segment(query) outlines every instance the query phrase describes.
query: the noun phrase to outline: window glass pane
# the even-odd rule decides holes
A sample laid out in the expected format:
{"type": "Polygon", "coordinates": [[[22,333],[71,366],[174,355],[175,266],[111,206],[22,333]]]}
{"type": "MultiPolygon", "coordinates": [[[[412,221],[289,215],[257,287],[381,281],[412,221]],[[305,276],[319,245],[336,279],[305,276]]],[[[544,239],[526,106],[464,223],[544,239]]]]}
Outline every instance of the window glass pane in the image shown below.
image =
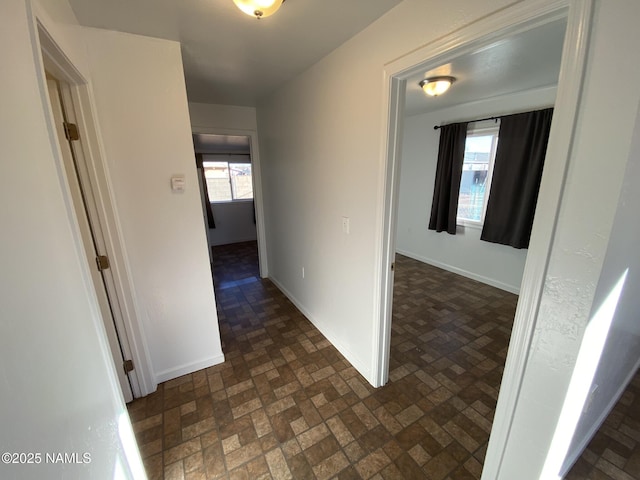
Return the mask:
{"type": "Polygon", "coordinates": [[[466,140],[463,168],[461,180],[457,218],[477,222],[482,222],[485,202],[488,194],[488,177],[495,134],[486,134],[484,135],[469,135],[466,140]]]}
{"type": "Polygon", "coordinates": [[[230,201],[232,200],[231,191],[231,185],[229,179],[229,166],[227,162],[203,162],[203,166],[205,171],[205,175],[210,202],[230,201]]]}
{"type": "Polygon", "coordinates": [[[231,182],[233,193],[233,199],[252,199],[253,197],[252,177],[251,164],[247,163],[230,163],[229,166],[231,177],[231,182]]]}

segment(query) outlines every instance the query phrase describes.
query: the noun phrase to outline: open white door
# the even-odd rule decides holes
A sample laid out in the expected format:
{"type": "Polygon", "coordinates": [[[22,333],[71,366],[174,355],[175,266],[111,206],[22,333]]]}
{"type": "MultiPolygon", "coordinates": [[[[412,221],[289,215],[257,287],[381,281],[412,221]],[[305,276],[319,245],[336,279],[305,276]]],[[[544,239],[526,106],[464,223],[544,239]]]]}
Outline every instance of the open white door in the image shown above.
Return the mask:
{"type": "Polygon", "coordinates": [[[108,260],[104,253],[104,240],[99,222],[94,221],[96,208],[90,186],[83,179],[82,168],[73,145],[76,135],[68,119],[61,90],[61,83],[47,72],[47,84],[50,102],[60,149],[64,163],[66,177],[72,198],[76,217],[82,238],[84,248],[101,314],[107,335],[117,375],[125,402],[133,400],[132,390],[128,372],[133,364],[126,361],[125,353],[128,349],[127,338],[122,338],[124,329],[118,329],[116,325],[118,309],[114,303],[118,301],[109,295],[109,283],[108,260]]]}

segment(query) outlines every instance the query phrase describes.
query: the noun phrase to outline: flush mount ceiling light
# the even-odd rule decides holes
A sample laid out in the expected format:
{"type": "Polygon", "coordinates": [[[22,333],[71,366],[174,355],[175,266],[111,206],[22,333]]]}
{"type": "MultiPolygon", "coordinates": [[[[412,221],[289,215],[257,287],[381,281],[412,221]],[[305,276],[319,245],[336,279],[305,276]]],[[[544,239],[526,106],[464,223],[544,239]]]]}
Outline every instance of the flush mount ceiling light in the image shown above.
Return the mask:
{"type": "Polygon", "coordinates": [[[456,79],[450,76],[441,76],[437,77],[433,77],[425,79],[419,82],[420,86],[427,95],[432,96],[436,96],[440,95],[444,93],[449,89],[451,85],[456,79]]]}
{"type": "Polygon", "coordinates": [[[237,7],[242,11],[248,15],[256,17],[258,19],[273,15],[280,7],[285,0],[233,0],[237,7]]]}

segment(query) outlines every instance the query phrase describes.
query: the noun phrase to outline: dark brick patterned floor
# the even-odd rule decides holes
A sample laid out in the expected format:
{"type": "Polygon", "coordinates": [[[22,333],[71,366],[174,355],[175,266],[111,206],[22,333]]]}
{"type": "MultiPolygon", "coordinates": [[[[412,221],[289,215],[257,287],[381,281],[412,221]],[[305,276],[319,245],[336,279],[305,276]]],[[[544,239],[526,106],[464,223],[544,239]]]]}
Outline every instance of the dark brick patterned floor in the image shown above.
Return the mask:
{"type": "Polygon", "coordinates": [[[565,480],[635,480],[640,479],[640,374],[636,374],[616,405],[567,476],[565,480]]]}
{"type": "MultiPolygon", "coordinates": [[[[269,281],[258,278],[256,242],[214,248],[214,278],[225,363],[160,384],[156,393],[130,403],[129,410],[150,479],[309,479],[350,478],[459,480],[480,478],[517,298],[513,295],[399,255],[397,259],[389,384],[374,390],[300,312],[269,281]]],[[[622,462],[601,448],[595,451],[587,465],[598,464],[597,455],[616,465],[622,462]]],[[[635,400],[627,396],[624,402],[635,405],[635,400]]],[[[588,468],[581,462],[575,468],[588,468]]]]}

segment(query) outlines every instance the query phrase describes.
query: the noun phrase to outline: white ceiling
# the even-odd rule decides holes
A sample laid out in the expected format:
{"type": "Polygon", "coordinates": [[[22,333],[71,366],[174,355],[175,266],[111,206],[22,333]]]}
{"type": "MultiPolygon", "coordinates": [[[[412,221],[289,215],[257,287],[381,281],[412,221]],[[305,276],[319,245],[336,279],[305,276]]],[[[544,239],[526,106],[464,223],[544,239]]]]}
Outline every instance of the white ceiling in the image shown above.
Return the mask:
{"type": "Polygon", "coordinates": [[[421,70],[407,80],[405,115],[412,115],[438,110],[478,100],[557,84],[560,66],[566,20],[559,20],[499,41],[478,51],[458,57],[449,63],[428,71],[421,70]],[[457,79],[448,92],[438,97],[429,97],[424,94],[418,84],[424,78],[439,75],[450,75],[457,79]]]}
{"type": "Polygon", "coordinates": [[[254,106],[259,98],[309,67],[398,4],[402,0],[287,0],[276,14],[265,19],[257,20],[242,13],[231,0],[70,0],[73,10],[82,25],[162,38],[181,42],[184,67],[189,101],[220,104],[254,106]]]}

